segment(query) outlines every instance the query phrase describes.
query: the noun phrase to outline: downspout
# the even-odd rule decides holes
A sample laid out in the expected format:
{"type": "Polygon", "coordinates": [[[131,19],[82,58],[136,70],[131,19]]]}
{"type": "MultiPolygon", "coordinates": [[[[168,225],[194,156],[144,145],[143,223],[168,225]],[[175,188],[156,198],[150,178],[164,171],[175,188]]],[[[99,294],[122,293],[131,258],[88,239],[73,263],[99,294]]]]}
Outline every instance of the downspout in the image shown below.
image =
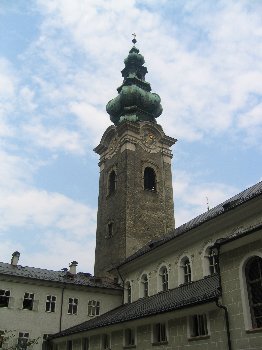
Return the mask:
{"type": "Polygon", "coordinates": [[[119,267],[116,268],[116,269],[119,276],[122,282],[123,288],[122,300],[122,304],[124,304],[124,281],[122,276],[119,270],[119,267]]]}
{"type": "MultiPolygon", "coordinates": [[[[217,307],[224,310],[225,314],[226,329],[227,337],[228,350],[232,350],[231,336],[230,332],[229,315],[227,307],[219,302],[219,298],[218,297],[215,301],[217,307]]],[[[214,246],[217,250],[217,260],[218,268],[219,284],[220,290],[222,295],[222,284],[220,266],[220,246],[219,244],[215,244],[214,246]]]]}
{"type": "Polygon", "coordinates": [[[61,300],[60,316],[59,323],[59,332],[61,332],[62,328],[62,324],[63,308],[64,298],[65,284],[62,289],[61,300]]]}

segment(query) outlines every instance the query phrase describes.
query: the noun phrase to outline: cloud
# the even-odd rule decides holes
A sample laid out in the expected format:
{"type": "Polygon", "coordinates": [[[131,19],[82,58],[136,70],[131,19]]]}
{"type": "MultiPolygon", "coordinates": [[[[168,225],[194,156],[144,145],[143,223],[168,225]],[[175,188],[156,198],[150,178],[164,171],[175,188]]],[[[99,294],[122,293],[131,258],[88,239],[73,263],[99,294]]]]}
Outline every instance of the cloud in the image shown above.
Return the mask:
{"type": "Polygon", "coordinates": [[[207,207],[212,208],[239,192],[239,191],[236,187],[221,183],[213,182],[201,182],[200,175],[196,176],[190,176],[186,171],[175,171],[175,176],[173,185],[175,196],[175,211],[176,225],[177,227],[199,215],[208,210],[207,207]]]}

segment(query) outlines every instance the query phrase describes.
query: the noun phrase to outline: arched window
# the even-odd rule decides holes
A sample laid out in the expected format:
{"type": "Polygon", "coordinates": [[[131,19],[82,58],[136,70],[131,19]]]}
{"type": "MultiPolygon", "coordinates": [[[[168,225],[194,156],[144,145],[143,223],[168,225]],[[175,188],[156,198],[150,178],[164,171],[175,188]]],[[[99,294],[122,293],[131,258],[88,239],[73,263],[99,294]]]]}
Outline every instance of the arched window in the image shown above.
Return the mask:
{"type": "Polygon", "coordinates": [[[143,274],[141,278],[141,297],[148,297],[149,293],[148,292],[148,276],[145,274],[143,274]]]}
{"type": "Polygon", "coordinates": [[[127,303],[131,303],[132,299],[132,291],[131,284],[128,280],[128,282],[126,282],[126,291],[127,299],[127,303]]]}
{"type": "Polygon", "coordinates": [[[190,262],[188,257],[185,257],[182,261],[182,266],[184,277],[184,283],[188,283],[191,282],[191,267],[190,262]]]}
{"type": "Polygon", "coordinates": [[[210,275],[212,275],[218,272],[218,258],[217,254],[215,250],[211,248],[208,249],[208,254],[207,256],[209,264],[209,271],[210,275]]]}
{"type": "Polygon", "coordinates": [[[162,291],[167,291],[168,289],[168,272],[166,266],[165,266],[161,267],[161,268],[159,272],[160,280],[160,284],[161,284],[160,286],[162,291]]]}
{"type": "Polygon", "coordinates": [[[145,190],[156,191],[156,175],[154,169],[150,167],[146,167],[144,171],[144,188],[145,190]]]}
{"type": "Polygon", "coordinates": [[[109,195],[115,192],[116,188],[116,172],[113,170],[112,170],[109,175],[108,189],[108,193],[109,195]]]}
{"type": "Polygon", "coordinates": [[[248,294],[250,311],[252,324],[252,328],[262,328],[262,257],[254,256],[247,262],[245,270],[246,279],[248,294]]]}

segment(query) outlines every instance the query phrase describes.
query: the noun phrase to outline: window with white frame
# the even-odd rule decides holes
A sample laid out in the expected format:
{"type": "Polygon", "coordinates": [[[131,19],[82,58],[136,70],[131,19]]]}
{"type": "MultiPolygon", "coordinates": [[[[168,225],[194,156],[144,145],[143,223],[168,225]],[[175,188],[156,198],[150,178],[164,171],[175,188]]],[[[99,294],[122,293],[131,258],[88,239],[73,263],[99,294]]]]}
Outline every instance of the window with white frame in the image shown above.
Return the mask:
{"type": "Polygon", "coordinates": [[[10,290],[8,290],[0,289],[0,307],[8,307],[10,298],[10,290]]]}
{"type": "Polygon", "coordinates": [[[87,337],[85,338],[83,338],[82,341],[82,345],[81,350],[88,350],[90,349],[90,345],[89,338],[87,337]]]}
{"type": "Polygon", "coordinates": [[[18,350],[22,350],[27,349],[29,340],[29,333],[27,332],[19,332],[18,339],[17,348],[18,350]]]}
{"type": "Polygon", "coordinates": [[[135,344],[135,329],[129,328],[124,330],[124,346],[128,347],[130,346],[134,346],[135,344]]]}
{"type": "Polygon", "coordinates": [[[149,284],[148,283],[148,278],[147,274],[143,274],[141,278],[141,297],[148,297],[149,293],[148,288],[149,284]]]}
{"type": "Polygon", "coordinates": [[[101,345],[102,350],[109,350],[110,348],[110,335],[108,334],[103,334],[102,337],[101,345]]]}
{"type": "Polygon", "coordinates": [[[167,334],[166,323],[157,323],[153,325],[153,343],[166,343],[167,341],[167,334]]]}
{"type": "Polygon", "coordinates": [[[126,283],[126,293],[127,299],[126,297],[127,303],[131,303],[132,299],[132,289],[131,284],[128,280],[126,283]]]}
{"type": "Polygon", "coordinates": [[[162,266],[159,271],[160,283],[161,292],[162,291],[167,291],[169,287],[168,286],[168,271],[166,266],[162,266]]]}
{"type": "Polygon", "coordinates": [[[56,300],[56,296],[48,295],[46,299],[46,312],[55,312],[56,300]]]}
{"type": "Polygon", "coordinates": [[[88,303],[88,316],[92,317],[95,316],[99,315],[100,313],[100,301],[92,300],[91,299],[88,303]]]}
{"type": "Polygon", "coordinates": [[[249,259],[246,265],[245,272],[249,304],[251,318],[252,328],[262,328],[262,258],[258,256],[254,256],[249,259]]]}
{"type": "Polygon", "coordinates": [[[77,314],[78,303],[78,299],[76,298],[69,298],[68,310],[68,314],[75,315],[77,314]]]}
{"type": "Polygon", "coordinates": [[[25,291],[23,302],[23,309],[29,310],[33,310],[34,302],[34,293],[26,292],[25,291]]]}
{"type": "Polygon", "coordinates": [[[190,316],[189,320],[190,324],[189,323],[190,333],[190,337],[192,338],[196,337],[207,336],[208,335],[207,316],[206,314],[196,314],[191,316],[190,316]]]}
{"type": "Polygon", "coordinates": [[[186,283],[190,283],[192,279],[191,272],[191,267],[190,262],[188,257],[186,257],[182,259],[183,278],[185,280],[182,282],[186,283]]]}

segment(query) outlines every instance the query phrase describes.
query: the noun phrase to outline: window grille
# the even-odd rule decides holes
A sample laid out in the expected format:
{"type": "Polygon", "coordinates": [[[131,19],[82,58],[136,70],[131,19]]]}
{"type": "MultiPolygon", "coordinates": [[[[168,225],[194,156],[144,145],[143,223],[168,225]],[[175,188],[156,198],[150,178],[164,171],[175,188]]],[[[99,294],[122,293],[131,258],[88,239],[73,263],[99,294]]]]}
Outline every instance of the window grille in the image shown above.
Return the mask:
{"type": "Polygon", "coordinates": [[[191,337],[205,336],[208,335],[207,320],[206,314],[203,314],[199,315],[193,315],[191,318],[191,337]]]}
{"type": "Polygon", "coordinates": [[[8,307],[9,303],[10,295],[10,290],[5,290],[1,289],[0,292],[0,307],[8,307]]]}
{"type": "Polygon", "coordinates": [[[56,298],[56,296],[48,295],[46,299],[46,312],[55,312],[56,298]]]}
{"type": "Polygon", "coordinates": [[[23,309],[32,310],[33,310],[34,298],[34,293],[25,292],[23,302],[23,309]]]}
{"type": "Polygon", "coordinates": [[[100,302],[95,300],[90,300],[88,303],[88,316],[92,317],[95,316],[99,315],[100,313],[100,302]]]}
{"type": "Polygon", "coordinates": [[[78,299],[76,298],[69,298],[68,313],[69,314],[74,315],[72,314],[76,315],[77,313],[78,303],[78,299]]]}
{"type": "Polygon", "coordinates": [[[252,328],[262,328],[262,258],[255,256],[250,259],[246,266],[246,277],[248,292],[250,310],[252,323],[252,328]]]}
{"type": "Polygon", "coordinates": [[[156,175],[154,169],[150,168],[151,167],[146,167],[144,171],[144,188],[145,190],[156,191],[156,175]]]}

